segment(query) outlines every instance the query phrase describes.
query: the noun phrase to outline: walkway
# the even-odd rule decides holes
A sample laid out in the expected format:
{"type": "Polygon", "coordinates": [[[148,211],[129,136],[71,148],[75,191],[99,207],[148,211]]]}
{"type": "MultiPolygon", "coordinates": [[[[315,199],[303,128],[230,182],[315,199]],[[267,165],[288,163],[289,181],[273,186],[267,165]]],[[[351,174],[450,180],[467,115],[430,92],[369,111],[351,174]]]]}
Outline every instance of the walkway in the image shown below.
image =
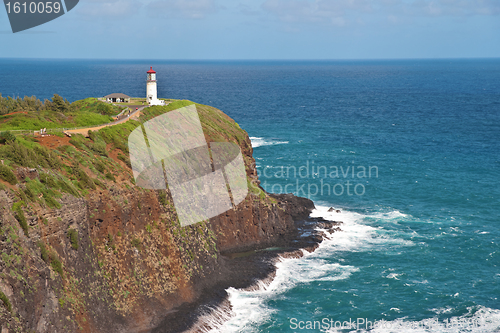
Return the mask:
{"type": "Polygon", "coordinates": [[[94,127],[85,128],[81,129],[69,130],[64,131],[65,134],[81,134],[85,136],[86,137],[88,137],[88,132],[89,130],[96,131],[101,129],[107,127],[115,125],[126,122],[127,121],[134,118],[138,118],[140,116],[140,112],[145,108],[149,106],[148,105],[144,106],[139,106],[133,105],[135,106],[129,106],[129,108],[133,108],[132,109],[137,107],[138,109],[133,111],[128,117],[124,117],[124,118],[107,124],[94,127]]]}

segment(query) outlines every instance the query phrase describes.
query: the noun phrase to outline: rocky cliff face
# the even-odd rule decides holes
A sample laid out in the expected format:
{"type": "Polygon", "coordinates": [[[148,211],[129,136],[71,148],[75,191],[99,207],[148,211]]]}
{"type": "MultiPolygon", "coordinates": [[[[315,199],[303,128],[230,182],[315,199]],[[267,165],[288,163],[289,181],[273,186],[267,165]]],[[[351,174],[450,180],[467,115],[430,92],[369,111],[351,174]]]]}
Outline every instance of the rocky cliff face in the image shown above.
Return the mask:
{"type": "MultiPolygon", "coordinates": [[[[271,197],[260,189],[250,141],[247,134],[233,120],[214,108],[197,105],[207,141],[227,141],[237,143],[243,152],[250,190],[245,200],[234,209],[209,220],[182,228],[179,224],[169,191],[144,190],[135,186],[123,144],[110,129],[91,135],[91,139],[50,137],[10,144],[0,147],[1,160],[16,175],[16,180],[0,181],[0,332],[147,332],[160,324],[167,315],[183,304],[194,301],[207,289],[224,279],[226,257],[220,254],[254,249],[278,244],[295,232],[294,218],[307,216],[311,203],[292,203],[290,198],[271,197]]],[[[143,116],[143,120],[174,108],[153,108],[143,116]]],[[[127,132],[141,124],[132,121],[118,130],[127,132]]]]}

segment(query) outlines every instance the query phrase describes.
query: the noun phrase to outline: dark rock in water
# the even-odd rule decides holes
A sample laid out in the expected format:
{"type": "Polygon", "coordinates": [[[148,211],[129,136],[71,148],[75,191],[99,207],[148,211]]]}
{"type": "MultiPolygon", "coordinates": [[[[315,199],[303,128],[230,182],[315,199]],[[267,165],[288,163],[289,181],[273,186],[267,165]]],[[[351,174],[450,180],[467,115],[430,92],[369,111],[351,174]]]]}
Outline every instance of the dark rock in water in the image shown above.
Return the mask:
{"type": "Polygon", "coordinates": [[[313,201],[309,199],[301,197],[294,196],[293,194],[273,194],[269,193],[270,196],[285,204],[285,209],[295,221],[307,219],[312,210],[316,208],[315,207],[313,201]]]}
{"type": "Polygon", "coordinates": [[[341,210],[336,210],[336,213],[341,213],[341,210]]]}
{"type": "Polygon", "coordinates": [[[331,206],[328,210],[328,212],[332,212],[336,210],[332,207],[331,206]]]}

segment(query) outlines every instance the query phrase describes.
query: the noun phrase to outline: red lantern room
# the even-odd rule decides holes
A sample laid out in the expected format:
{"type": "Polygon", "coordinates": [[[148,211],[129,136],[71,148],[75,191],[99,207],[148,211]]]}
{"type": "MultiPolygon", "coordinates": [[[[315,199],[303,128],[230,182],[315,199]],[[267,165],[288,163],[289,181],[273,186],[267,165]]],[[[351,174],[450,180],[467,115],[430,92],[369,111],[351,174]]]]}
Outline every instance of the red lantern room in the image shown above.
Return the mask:
{"type": "Polygon", "coordinates": [[[156,72],[152,69],[152,65],[147,73],[147,81],[156,81],[156,72]]]}

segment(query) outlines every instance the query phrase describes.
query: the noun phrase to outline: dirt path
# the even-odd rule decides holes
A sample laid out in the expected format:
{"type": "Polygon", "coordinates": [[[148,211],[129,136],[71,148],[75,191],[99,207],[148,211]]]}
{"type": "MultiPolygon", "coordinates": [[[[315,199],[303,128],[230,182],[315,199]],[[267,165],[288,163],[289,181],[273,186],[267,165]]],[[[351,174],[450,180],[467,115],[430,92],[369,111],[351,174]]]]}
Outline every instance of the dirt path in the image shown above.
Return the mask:
{"type": "MultiPolygon", "coordinates": [[[[140,106],[142,107],[138,107],[138,109],[133,111],[129,116],[119,120],[112,122],[111,123],[99,126],[86,128],[82,129],[70,130],[64,131],[64,133],[73,134],[81,134],[85,136],[86,137],[88,137],[88,132],[89,130],[96,131],[103,128],[123,123],[131,119],[135,119],[139,117],[141,113],[142,110],[149,106],[140,106]]],[[[130,107],[134,107],[136,106],[132,106],[130,107]]]]}

